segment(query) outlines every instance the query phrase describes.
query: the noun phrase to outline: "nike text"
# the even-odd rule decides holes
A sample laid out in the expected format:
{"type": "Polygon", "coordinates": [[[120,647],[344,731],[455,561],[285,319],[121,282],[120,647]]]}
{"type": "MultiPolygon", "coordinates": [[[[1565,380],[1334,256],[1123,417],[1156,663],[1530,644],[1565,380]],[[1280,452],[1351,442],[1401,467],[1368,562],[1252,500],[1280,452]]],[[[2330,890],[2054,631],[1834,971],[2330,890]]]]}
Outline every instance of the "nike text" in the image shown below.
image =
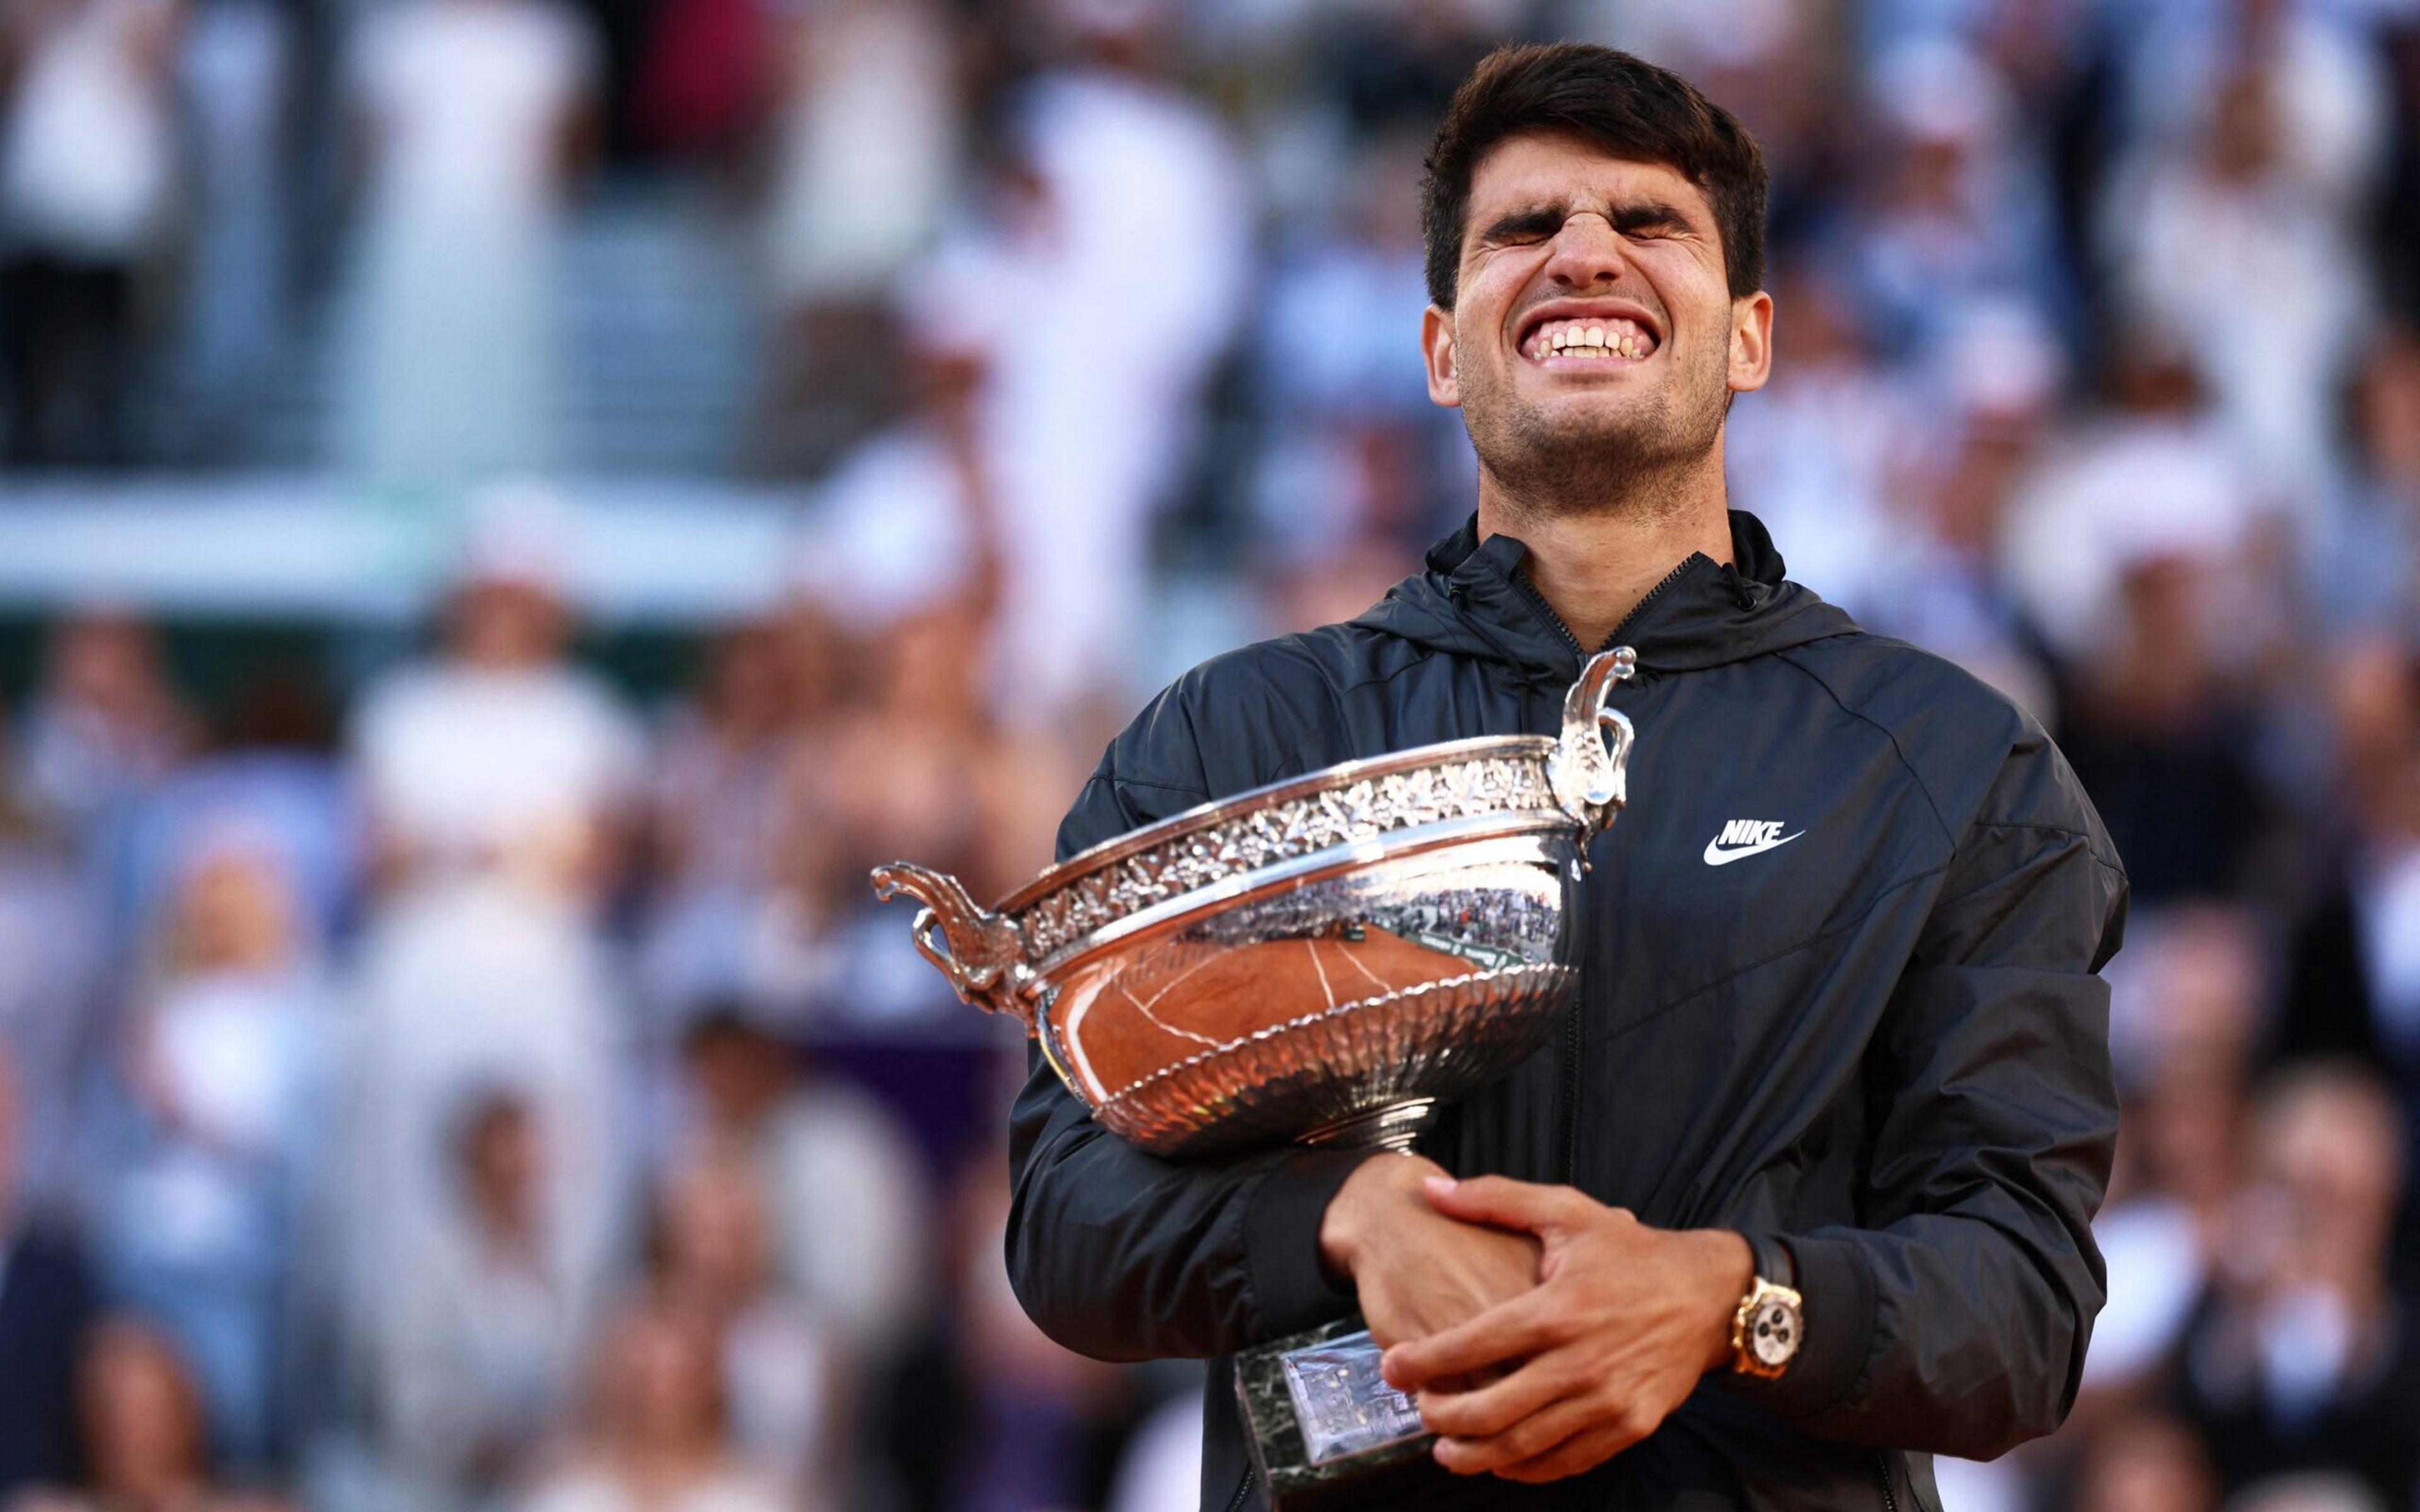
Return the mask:
{"type": "Polygon", "coordinates": [[[1708,843],[1703,858],[1708,866],[1717,866],[1776,848],[1804,835],[1804,830],[1783,836],[1784,822],[1751,820],[1733,820],[1728,822],[1718,836],[1708,843]]]}

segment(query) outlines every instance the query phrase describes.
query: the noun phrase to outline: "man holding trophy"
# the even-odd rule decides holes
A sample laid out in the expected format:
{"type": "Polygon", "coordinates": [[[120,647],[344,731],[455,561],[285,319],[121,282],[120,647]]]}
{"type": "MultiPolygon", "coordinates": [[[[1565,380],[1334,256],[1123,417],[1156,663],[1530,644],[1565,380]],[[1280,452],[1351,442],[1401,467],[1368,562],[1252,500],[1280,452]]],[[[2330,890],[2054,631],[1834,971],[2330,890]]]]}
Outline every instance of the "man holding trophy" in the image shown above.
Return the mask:
{"type": "MultiPolygon", "coordinates": [[[[1188,1154],[1127,1132],[1106,1029],[1119,1011],[1199,1045],[1178,1072],[1300,1028],[1172,1020],[1186,983],[1246,981],[1201,925],[1183,966],[1149,979],[969,972],[974,951],[1032,952],[1122,909],[1173,909],[1172,883],[1074,894],[948,933],[962,992],[1021,980],[1043,1043],[1014,1117],[1009,1273],[1033,1319],[1068,1347],[1102,1357],[1210,1356],[1204,1508],[1288,1503],[1249,1382],[1239,1412],[1232,1356],[1359,1311],[1377,1369],[1426,1432],[1415,1474],[1344,1505],[1936,1507],[1929,1456],[1990,1457],[2056,1427],[2074,1393],[2103,1277],[2088,1227],[2108,1177],[2117,1123],[2100,968],[2118,946],[2128,887],[2107,834],[2039,724],[1939,658],[1873,636],[1795,583],[1760,524],[1726,508],[1723,436],[1730,396],[1766,381],[1774,309],[1761,286],[1765,169],[1745,129],[1679,77],[1608,49],[1570,44],[1499,50],[1463,85],[1434,143],[1425,196],[1430,298],[1422,335],[1432,397],[1462,410],[1481,467],[1476,517],[1359,619],[1220,656],[1181,678],[1115,740],[1061,830],[1063,859],[1178,814],[1340,764],[1363,776],[1344,799],[1320,798],[1365,856],[1400,822],[1366,805],[1414,802],[1420,832],[1477,824],[1470,779],[1370,765],[1407,748],[1574,728],[1621,730],[1588,802],[1629,810],[1522,872],[1576,890],[1533,896],[1576,969],[1570,1003],[1534,1049],[1409,1134],[1188,1154]]],[[[1510,969],[1564,969],[1511,943],[1458,945],[1493,861],[1399,919],[1375,903],[1349,923],[1259,928],[1255,972],[1297,969],[1334,1005],[1354,972],[1373,1004],[1432,993],[1426,960],[1456,958],[1466,983],[1510,969]]],[[[1299,813],[1188,843],[1196,881],[1302,861],[1299,813]]],[[[1284,1366],[1316,1462],[1320,1390],[1297,1352],[1284,1366]]],[[[1220,986],[1186,1011],[1242,1011],[1241,988],[1220,986]]]]}

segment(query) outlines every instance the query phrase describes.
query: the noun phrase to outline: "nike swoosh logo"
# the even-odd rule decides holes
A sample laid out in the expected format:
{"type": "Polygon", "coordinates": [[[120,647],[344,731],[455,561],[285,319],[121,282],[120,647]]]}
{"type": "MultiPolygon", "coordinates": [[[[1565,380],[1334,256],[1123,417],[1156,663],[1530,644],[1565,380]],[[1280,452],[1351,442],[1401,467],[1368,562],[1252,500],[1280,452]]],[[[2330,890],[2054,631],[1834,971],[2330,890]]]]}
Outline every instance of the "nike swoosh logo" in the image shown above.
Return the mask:
{"type": "Polygon", "coordinates": [[[1702,857],[1708,866],[1722,866],[1737,860],[1775,849],[1803,836],[1807,832],[1801,831],[1767,841],[1728,849],[1722,847],[1718,839],[1709,842],[1702,857]]]}

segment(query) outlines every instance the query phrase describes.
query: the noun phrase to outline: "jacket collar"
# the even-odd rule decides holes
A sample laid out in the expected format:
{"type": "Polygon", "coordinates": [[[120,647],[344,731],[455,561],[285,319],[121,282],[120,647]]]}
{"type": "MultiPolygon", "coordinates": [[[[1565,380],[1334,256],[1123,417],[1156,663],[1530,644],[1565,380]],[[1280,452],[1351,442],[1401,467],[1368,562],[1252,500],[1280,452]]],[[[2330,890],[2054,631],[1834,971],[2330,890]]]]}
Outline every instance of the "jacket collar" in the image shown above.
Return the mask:
{"type": "MultiPolygon", "coordinates": [[[[1785,577],[1785,563],[1761,523],[1745,512],[1731,511],[1732,563],[1718,563],[1700,552],[1677,564],[1607,642],[1633,645],[1649,671],[1676,671],[1714,666],[1857,628],[1846,614],[1785,577]]],[[[1527,679],[1566,682],[1575,676],[1584,653],[1521,570],[1528,549],[1518,538],[1500,532],[1481,541],[1475,513],[1461,529],[1430,548],[1425,574],[1407,579],[1357,622],[1426,643],[1514,665],[1527,679]]]]}

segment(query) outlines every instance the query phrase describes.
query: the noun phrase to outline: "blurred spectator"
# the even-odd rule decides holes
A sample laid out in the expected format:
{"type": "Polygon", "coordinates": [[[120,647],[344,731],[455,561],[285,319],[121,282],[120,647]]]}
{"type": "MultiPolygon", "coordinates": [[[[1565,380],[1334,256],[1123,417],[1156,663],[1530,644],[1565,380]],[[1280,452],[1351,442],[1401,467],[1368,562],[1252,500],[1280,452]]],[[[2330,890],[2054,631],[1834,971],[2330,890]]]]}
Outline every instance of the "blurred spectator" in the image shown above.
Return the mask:
{"type": "Polygon", "coordinates": [[[1423,368],[1405,359],[1405,344],[1427,301],[1419,203],[1422,139],[1406,133],[1379,138],[1363,147],[1345,168],[1346,193],[1285,230],[1269,283],[1255,354],[1253,396],[1269,427],[1253,489],[1254,523],[1275,555],[1290,558],[1335,553],[1364,535],[1383,535],[1405,551],[1418,552],[1467,514],[1474,464],[1456,415],[1429,402],[1423,368]]]}
{"type": "Polygon", "coordinates": [[[597,46],[582,13],[550,0],[409,0],[370,12],[353,41],[349,76],[367,157],[361,288],[357,460],[379,482],[460,486],[557,462],[551,438],[556,401],[551,299],[556,221],[572,170],[583,155],[597,46]]]}
{"type": "Polygon", "coordinates": [[[997,1178],[998,1155],[969,1165],[954,1188],[947,1256],[953,1297],[923,1347],[904,1361],[891,1382],[874,1433],[886,1449],[894,1497],[914,1512],[1027,1512],[1035,1507],[1094,1506],[1107,1494],[1120,1448],[1143,1404],[1132,1400],[1130,1380],[1115,1368],[1073,1353],[1052,1342],[1026,1317],[1011,1288],[1001,1257],[1010,1193],[997,1178]]]}
{"type": "Polygon", "coordinates": [[[2261,1026],[2257,1019],[2269,980],[2256,922],[2237,909],[2207,905],[2141,918],[2132,923],[2126,966],[2113,971],[2112,1040],[2122,1088],[2128,1093],[2119,1177],[2093,1227],[2108,1270],[2107,1297],[2084,1371],[2080,1414],[2089,1416],[2103,1396],[2133,1397],[2147,1394],[2172,1355],[2206,1281],[2230,1246],[2245,1152],[2245,1086],[2261,1026]]]}
{"type": "Polygon", "coordinates": [[[2224,129],[2221,119],[2246,103],[2232,86],[2249,76],[2275,115],[2281,168],[2314,195],[2321,212],[2335,218],[2357,214],[2381,165],[2389,105],[2382,58],[2366,28],[2371,18],[2392,17],[2393,6],[2371,9],[2301,0],[2227,0],[2224,4],[2148,6],[2130,19],[2118,100],[2130,138],[2154,150],[2190,145],[2224,129]]]}
{"type": "Polygon", "coordinates": [[[734,1450],[752,1467],[822,1504],[835,1500],[831,1489],[846,1485],[846,1467],[840,1462],[847,1407],[835,1388],[842,1367],[833,1334],[773,1269],[773,1241],[764,1194],[750,1165],[735,1152],[708,1149],[697,1151],[669,1173],[659,1188],[654,1243],[655,1281],[664,1300],[705,1323],[717,1341],[729,1433],[734,1450]]]}
{"type": "Polygon", "coordinates": [[[2339,749],[2335,789],[2350,830],[2336,837],[2329,876],[2295,932],[2276,1043],[2284,1055],[2346,1055],[2363,1059],[2387,1075],[2410,1117],[2420,1108],[2420,663],[2401,642],[2369,639],[2343,647],[2329,678],[2339,749]]]}
{"type": "Polygon", "coordinates": [[[1332,95],[1355,128],[1374,135],[1399,124],[1432,129],[1453,91],[1485,52],[1522,25],[1517,0],[1415,0],[1410,5],[1296,5],[1296,20],[1308,23],[1308,40],[1323,82],[1322,95],[1332,95]]]}
{"type": "Polygon", "coordinates": [[[39,1207],[66,1202],[73,1187],[70,1156],[78,1098],[94,1057],[105,1048],[101,999],[106,954],[98,908],[62,845],[39,828],[17,794],[0,792],[0,1050],[30,1086],[44,1090],[37,1106],[16,1110],[22,1125],[10,1135],[10,1183],[18,1199],[39,1207]]]}
{"type": "Polygon", "coordinates": [[[929,249],[958,176],[959,63],[934,0],[813,0],[773,16],[765,46],[777,92],[770,123],[771,177],[759,233],[766,303],[782,324],[758,416],[757,452],[771,466],[806,472],[822,471],[845,443],[870,430],[896,396],[900,329],[890,301],[899,270],[929,249]]]}
{"type": "Polygon", "coordinates": [[[401,1505],[482,1508],[499,1505],[562,1421],[587,1298],[547,1224],[548,1152],[533,1109],[508,1089],[473,1093],[460,1113],[448,1151],[456,1207],[451,1221],[417,1237],[419,1255],[398,1280],[402,1315],[381,1360],[377,1394],[401,1505]]]}
{"type": "Polygon", "coordinates": [[[366,848],[353,774],[342,761],[334,713],[318,688],[296,672],[265,670],[238,708],[215,724],[209,747],[175,765],[133,811],[113,848],[108,901],[114,917],[142,931],[163,910],[186,853],[233,824],[277,852],[292,891],[299,949],[323,955],[342,942],[357,920],[366,848]]]}
{"type": "MultiPolygon", "coordinates": [[[[1058,804],[1035,796],[1076,793],[1097,742],[1066,727],[1048,732],[1002,728],[982,693],[985,667],[970,651],[984,643],[982,616],[975,607],[947,602],[890,625],[862,661],[862,699],[838,725],[820,760],[832,817],[818,840],[837,876],[861,880],[870,867],[899,856],[936,857],[983,896],[1000,896],[1049,862],[1058,804]]],[[[834,1007],[839,1017],[870,1025],[958,1011],[933,993],[929,971],[894,921],[867,912],[855,914],[844,968],[849,991],[834,1007]]]]}
{"type": "Polygon", "coordinates": [[[2279,0],[2251,0],[2242,7],[2242,35],[2208,84],[2212,97],[2195,103],[2193,129],[2179,139],[2149,138],[2109,182],[2101,235],[2111,257],[2121,322],[2189,352],[2263,488],[2310,509],[2328,474],[2336,375],[2374,321],[2374,303],[2353,219],[2376,155],[2377,100],[2364,67],[2323,24],[2314,26],[2279,0]],[[2333,88],[2314,94],[2300,68],[2325,69],[2333,88]],[[2329,63],[2319,64],[2294,44],[2320,38],[2329,63]],[[2335,132],[2306,118],[2314,111],[2356,118],[2330,121],[2335,132]],[[2338,150],[2321,158],[2311,150],[2315,135],[2326,137],[2338,150]]]}
{"type": "Polygon", "coordinates": [[[794,1053],[742,1014],[722,1011],[702,1018],[689,1034],[686,1057],[694,1120],[691,1148],[726,1150],[742,1162],[754,1184],[772,1247],[768,1261],[832,1339],[860,1365],[881,1364],[903,1342],[927,1302],[929,1227],[923,1176],[910,1146],[881,1105],[835,1077],[801,1081],[794,1053]]]}
{"type": "Polygon", "coordinates": [[[2155,347],[2124,351],[2115,380],[2121,408],[2066,438],[2041,471],[2022,489],[2007,525],[2010,585],[2060,663],[2061,744],[2125,857],[2139,903],[2213,894],[2239,886],[2262,818],[2250,739],[2249,671],[2265,640],[2253,566],[2260,510],[2226,434],[2209,414],[2191,367],[2155,347]]]}
{"type": "Polygon", "coordinates": [[[2025,305],[1979,305],[1940,341],[1933,365],[1942,412],[1928,427],[1908,426],[1931,441],[1908,458],[1901,481],[1916,517],[1902,521],[1892,544],[1874,543],[1876,558],[1898,568],[1898,578],[1878,593],[1865,617],[1871,627],[1924,644],[1993,686],[2047,724],[2055,727],[2061,716],[2054,679],[2040,635],[2014,592],[2000,560],[2002,540],[2020,490],[2034,473],[2053,429],[2063,366],[2060,348],[2025,305]]]}
{"type": "Polygon", "coordinates": [[[241,435],[238,423],[281,349],[286,332],[287,163],[286,137],[294,103],[298,39],[291,0],[195,0],[182,39],[180,75],[191,136],[187,157],[193,176],[191,264],[182,332],[187,370],[203,395],[193,440],[201,446],[241,435]]]}
{"type": "Polygon", "coordinates": [[[1019,175],[986,234],[951,246],[902,287],[911,321],[968,332],[983,352],[987,381],[981,427],[985,473],[996,487],[1003,598],[988,686],[1017,692],[988,701],[1013,728],[1039,731],[1088,701],[1125,691],[1154,512],[1169,499],[1195,435],[1199,391],[1229,342],[1246,289],[1253,224],[1240,164],[1221,125],[1170,78],[1163,44],[1173,15],[1165,0],[1098,6],[1083,0],[1037,0],[1039,28],[1063,59],[1022,86],[1013,104],[1011,136],[1019,175]]]}
{"type": "Polygon", "coordinates": [[[541,489],[519,486],[487,493],[446,618],[441,655],[393,673],[367,692],[359,716],[354,742],[379,851],[375,865],[396,896],[443,890],[488,876],[512,881],[521,891],[585,909],[609,886],[618,860],[620,833],[644,756],[637,729],[608,687],[566,661],[571,625],[563,575],[577,543],[558,500],[541,489]]]}
{"type": "MultiPolygon", "coordinates": [[[[356,1300],[375,1318],[389,1311],[413,1235],[441,1232],[458,1211],[445,1180],[445,1131],[473,1088],[508,1084],[531,1103],[546,1152],[542,1206],[550,1250],[577,1292],[606,1266],[621,1154],[613,1138],[619,1005],[596,926],[597,903],[615,873],[641,758],[638,733],[610,693],[564,661],[568,614],[548,573],[566,545],[531,501],[487,520],[453,605],[441,655],[394,673],[367,696],[354,738],[386,889],[374,907],[356,967],[361,1021],[353,1110],[359,1142],[349,1224],[356,1300]]],[[[391,1314],[370,1333],[396,1348],[391,1314]]]]}
{"type": "Polygon", "coordinates": [[[1419,557],[1381,539],[1367,539],[1328,552],[1272,563],[1264,572],[1264,616],[1272,634],[1305,631],[1355,617],[1380,600],[1393,585],[1418,570],[1419,557]]]}
{"type": "Polygon", "coordinates": [[[20,1179],[27,1088],[8,1052],[0,1048],[0,1504],[29,1485],[71,1485],[83,1472],[85,1441],[76,1414],[74,1385],[78,1353],[96,1311],[95,1288],[79,1245],[28,1211],[20,1179]]]}
{"type": "Polygon", "coordinates": [[[650,835],[657,878],[642,950],[652,1048],[665,1049],[701,1002],[723,996],[779,999],[796,996],[801,899],[785,884],[792,855],[807,842],[816,815],[799,811],[796,753],[803,714],[828,715],[828,709],[800,710],[796,641],[776,623],[756,623],[728,631],[715,644],[695,696],[667,717],[655,752],[650,835]]]}
{"type": "Polygon", "coordinates": [[[127,804],[147,792],[187,753],[194,737],[193,726],[169,681],[152,628],[128,612],[94,609],[70,616],[55,626],[48,641],[43,682],[23,717],[18,779],[27,806],[79,844],[88,841],[101,822],[121,816],[127,804]]]}
{"type": "Polygon", "coordinates": [[[2375,343],[2355,381],[2352,409],[2356,446],[2341,495],[2311,545],[2311,610],[2326,625],[2344,632],[2413,635],[2420,632],[2420,332],[2402,326],[2390,330],[2375,343]]]}
{"type": "Polygon", "coordinates": [[[1887,134],[1866,205],[1855,215],[1851,251],[1862,324],[1885,349],[1903,356],[1922,354],[1978,301],[2017,301],[2055,319],[2068,305],[2052,246],[2049,206],[2022,137],[2008,85],[1987,61],[1952,36],[1937,35],[1900,42],[1875,61],[1869,84],[1872,109],[1887,134]]]}
{"type": "Polygon", "coordinates": [[[895,622],[955,600],[979,619],[998,605],[1002,552],[1001,501],[985,440],[983,407],[993,360],[951,322],[937,322],[902,332],[908,410],[896,424],[849,449],[821,486],[802,531],[794,573],[800,594],[866,637],[878,636],[895,622]]]}
{"type": "Polygon", "coordinates": [[[2250,1134],[2254,1182],[2230,1233],[2224,1268],[2183,1341],[2179,1381],[2182,1412],[2201,1432],[2222,1483],[2232,1490],[2287,1472],[2331,1469],[2354,1474],[2391,1508],[2410,1508],[2420,1496],[2420,1315],[2397,1304],[2388,1283],[2388,1247],[2407,1165],[2403,1120],[2381,1087],[2358,1070],[2321,1066],[2288,1072],[2264,1095],[2250,1134]]]}
{"type": "Polygon", "coordinates": [[[226,1489],[212,1474],[203,1403],[177,1350],[164,1336],[138,1319],[119,1318],[98,1326],[84,1352],[75,1399],[89,1449],[89,1473],[78,1484],[30,1493],[16,1504],[20,1512],[282,1512],[283,1504],[268,1497],[226,1489]]]}
{"type": "Polygon", "coordinates": [[[705,1320],[659,1301],[631,1304],[609,1327],[596,1354],[590,1380],[590,1421],[575,1456],[520,1504],[528,1512],[813,1512],[822,1504],[785,1495],[774,1483],[742,1467],[730,1457],[725,1399],[712,1329],[705,1320]]]}
{"type": "Polygon", "coordinates": [[[2094,1435],[2083,1457],[2072,1504],[2075,1512],[2213,1512],[2218,1504],[2217,1484],[2201,1443],[2186,1426],[2164,1414],[2147,1412],[2112,1421],[2094,1435]]]}
{"type": "Polygon", "coordinates": [[[1726,433],[1726,463],[1738,507],[1756,514],[1786,547],[1790,575],[1856,614],[1894,603],[1891,591],[1913,579],[1905,561],[1915,550],[1894,515],[1901,482],[1915,466],[1922,411],[1907,384],[1876,360],[1879,332],[1838,274],[1810,255],[1780,259],[1774,273],[1776,305],[1792,313],[1776,333],[1778,358],[1773,380],[1756,404],[1736,408],[1726,433]]]}
{"type": "Polygon", "coordinates": [[[9,0],[0,8],[0,391],[8,397],[0,457],[12,464],[118,462],[126,458],[125,409],[135,378],[139,274],[168,229],[175,152],[170,81],[179,8],[177,0],[9,0]]]}
{"type": "MultiPolygon", "coordinates": [[[[964,741],[991,733],[978,678],[1001,585],[998,501],[978,425],[985,360],[954,330],[921,331],[905,364],[913,406],[900,423],[853,447],[831,472],[799,533],[787,643],[793,674],[804,669],[827,686],[803,707],[779,748],[779,781],[750,823],[783,882],[752,910],[758,928],[750,952],[732,951],[725,970],[756,968],[722,985],[747,997],[797,999],[829,995],[845,965],[833,925],[861,901],[868,853],[848,840],[860,826],[849,810],[885,804],[884,789],[900,789],[908,806],[930,806],[925,825],[954,826],[980,781],[964,741]],[[890,757],[853,771],[852,761],[879,742],[895,742],[890,757]],[[948,793],[924,788],[928,768],[958,768],[948,793]],[[836,698],[845,680],[854,709],[836,698]]],[[[721,923],[728,950],[733,921],[721,923]]]]}
{"type": "Polygon", "coordinates": [[[96,1119],[92,1203],[113,1295],[157,1320],[191,1364],[222,1461],[256,1470],[270,1462],[295,1362],[290,1352],[304,1203],[318,1180],[319,1133],[332,1121],[336,1025],[329,990],[302,932],[291,873],[273,843],[232,822],[195,837],[180,861],[168,919],[96,1119]]]}

